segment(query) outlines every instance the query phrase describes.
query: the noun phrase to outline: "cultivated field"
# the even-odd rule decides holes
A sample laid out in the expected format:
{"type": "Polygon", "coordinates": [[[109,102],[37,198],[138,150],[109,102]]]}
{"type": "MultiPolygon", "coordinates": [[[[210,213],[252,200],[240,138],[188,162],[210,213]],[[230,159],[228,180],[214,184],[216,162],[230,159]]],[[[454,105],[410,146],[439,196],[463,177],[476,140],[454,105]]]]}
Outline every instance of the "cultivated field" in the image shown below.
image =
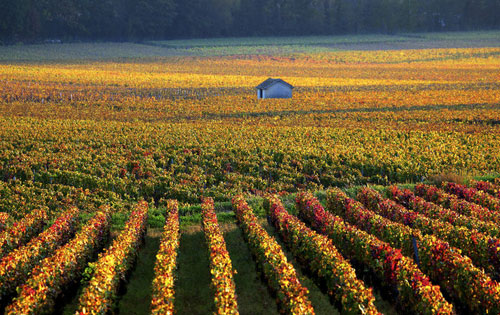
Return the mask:
{"type": "Polygon", "coordinates": [[[499,313],[500,297],[500,194],[500,34],[496,32],[443,34],[409,34],[394,36],[321,37],[207,40],[46,45],[0,47],[0,303],[7,313],[84,313],[161,314],[173,310],[179,314],[234,313],[250,314],[293,313],[446,314],[499,313]],[[257,100],[255,86],[269,77],[279,77],[295,86],[293,99],[257,100]]]}

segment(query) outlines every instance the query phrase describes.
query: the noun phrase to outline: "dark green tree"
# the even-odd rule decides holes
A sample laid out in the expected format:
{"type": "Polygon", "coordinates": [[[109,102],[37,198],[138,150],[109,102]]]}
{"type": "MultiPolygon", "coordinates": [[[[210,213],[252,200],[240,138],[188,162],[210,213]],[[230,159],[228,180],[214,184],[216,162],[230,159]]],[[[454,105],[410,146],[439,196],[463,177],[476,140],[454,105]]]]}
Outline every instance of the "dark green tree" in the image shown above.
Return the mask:
{"type": "Polygon", "coordinates": [[[127,12],[128,18],[128,35],[132,37],[145,38],[160,38],[165,37],[169,30],[169,28],[173,23],[176,13],[176,3],[172,0],[139,0],[134,5],[130,5],[129,8],[132,11],[127,12]]]}
{"type": "Polygon", "coordinates": [[[2,42],[41,40],[49,38],[117,39],[119,40],[160,38],[283,35],[376,33],[385,33],[492,29],[500,27],[500,0],[0,0],[0,38],[2,42]]]}

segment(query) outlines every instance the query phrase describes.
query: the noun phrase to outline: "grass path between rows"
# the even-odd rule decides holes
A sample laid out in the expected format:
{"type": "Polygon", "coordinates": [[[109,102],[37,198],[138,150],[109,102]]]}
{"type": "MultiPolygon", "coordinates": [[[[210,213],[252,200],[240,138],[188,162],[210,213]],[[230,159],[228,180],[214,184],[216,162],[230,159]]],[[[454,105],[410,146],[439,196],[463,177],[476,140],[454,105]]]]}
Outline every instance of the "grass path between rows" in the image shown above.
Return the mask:
{"type": "MultiPolygon", "coordinates": [[[[210,275],[208,253],[203,232],[200,223],[181,227],[181,235],[175,286],[175,307],[177,314],[208,314],[214,311],[213,292],[210,286],[211,280],[210,275]]],[[[262,277],[243,237],[242,231],[237,225],[235,220],[225,218],[224,222],[220,224],[233,265],[237,272],[234,277],[240,314],[280,314],[274,297],[267,287],[265,281],[262,277]]],[[[130,272],[118,295],[114,313],[136,315],[149,314],[154,267],[157,252],[159,248],[162,228],[154,228],[149,230],[134,267],[130,272]]],[[[330,302],[330,298],[318,287],[288,250],[273,227],[267,223],[266,219],[261,219],[261,224],[271,236],[275,238],[282,247],[288,259],[294,266],[301,282],[309,291],[309,297],[314,307],[316,314],[340,314],[339,310],[330,302]]],[[[81,287],[72,296],[59,314],[75,314],[81,287]]],[[[377,308],[387,314],[395,314],[393,307],[375,292],[377,308]]],[[[294,212],[293,206],[289,204],[288,208],[294,212]]]]}
{"type": "Polygon", "coordinates": [[[138,315],[143,314],[149,314],[152,290],[152,283],[154,276],[154,266],[156,259],[156,255],[158,251],[160,244],[161,231],[150,231],[146,237],[142,248],[140,249],[135,267],[132,271],[125,286],[123,294],[118,301],[117,308],[117,313],[122,314],[138,315]]]}

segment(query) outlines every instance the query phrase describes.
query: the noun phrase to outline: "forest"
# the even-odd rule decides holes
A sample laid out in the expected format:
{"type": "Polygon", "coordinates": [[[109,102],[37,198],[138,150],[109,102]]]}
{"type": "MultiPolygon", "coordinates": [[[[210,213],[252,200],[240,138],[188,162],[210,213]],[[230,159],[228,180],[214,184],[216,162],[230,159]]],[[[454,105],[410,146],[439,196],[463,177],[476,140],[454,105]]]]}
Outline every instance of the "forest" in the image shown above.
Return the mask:
{"type": "Polygon", "coordinates": [[[323,35],[377,33],[391,34],[401,32],[460,31],[486,29],[498,29],[500,25],[500,0],[1,0],[0,5],[0,43],[35,42],[46,40],[131,40],[244,36],[289,35],[323,35]]]}

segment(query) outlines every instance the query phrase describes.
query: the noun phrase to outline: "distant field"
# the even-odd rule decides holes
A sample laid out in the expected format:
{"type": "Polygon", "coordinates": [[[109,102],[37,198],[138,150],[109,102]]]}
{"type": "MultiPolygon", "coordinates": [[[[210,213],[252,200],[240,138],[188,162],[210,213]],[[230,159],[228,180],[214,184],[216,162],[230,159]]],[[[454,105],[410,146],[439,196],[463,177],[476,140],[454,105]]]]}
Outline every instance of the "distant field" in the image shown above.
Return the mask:
{"type": "Polygon", "coordinates": [[[106,60],[135,59],[159,57],[166,57],[176,55],[181,55],[183,52],[173,49],[168,49],[141,44],[131,43],[67,43],[63,44],[48,44],[0,46],[0,62],[4,63],[15,62],[46,62],[50,61],[55,62],[59,61],[64,62],[69,62],[87,60],[106,60]]]}
{"type": "MultiPolygon", "coordinates": [[[[270,188],[282,191],[366,183],[415,182],[439,173],[456,173],[474,176],[497,172],[500,166],[498,140],[500,92],[500,47],[388,50],[332,50],[319,52],[267,55],[197,56],[207,49],[226,49],[225,43],[235,49],[260,47],[250,45],[253,41],[268,48],[271,38],[261,39],[229,39],[213,40],[173,41],[171,45],[196,44],[198,48],[166,48],[138,44],[112,43],[0,47],[0,51],[12,51],[0,58],[19,58],[17,62],[0,64],[2,134],[6,157],[0,172],[5,179],[33,179],[37,182],[66,184],[78,180],[81,187],[99,187],[127,199],[172,197],[191,203],[197,201],[201,187],[219,200],[228,200],[235,191],[261,191],[270,188]],[[9,164],[16,151],[8,149],[18,134],[33,146],[43,146],[54,137],[63,141],[72,153],[54,152],[54,169],[43,163],[9,164]],[[295,86],[294,99],[257,101],[253,87],[269,77],[280,77],[295,86]],[[101,168],[87,167],[94,159],[87,152],[86,138],[99,138],[100,144],[95,147],[106,151],[101,168]],[[141,142],[144,146],[125,157],[126,147],[141,142]],[[39,138],[32,143],[27,135],[40,129],[39,138]],[[109,147],[116,141],[123,142],[117,152],[109,147]],[[116,136],[123,126],[132,133],[116,136]],[[27,54],[14,56],[9,54],[16,49],[27,54]],[[189,56],[176,55],[180,50],[191,51],[189,56]],[[157,154],[153,160],[140,154],[157,154]],[[73,131],[80,125],[85,126],[80,133],[73,131]]],[[[435,41],[437,37],[455,41],[477,37],[481,40],[492,40],[498,32],[422,34],[406,37],[378,36],[278,38],[276,47],[304,42],[316,50],[316,44],[341,43],[356,45],[435,41]]],[[[47,160],[47,153],[31,158],[47,160]]]]}
{"type": "Polygon", "coordinates": [[[126,60],[155,59],[176,56],[274,55],[283,55],[311,53],[323,53],[335,51],[354,50],[372,50],[450,48],[500,47],[500,31],[485,31],[481,32],[429,33],[390,35],[317,36],[300,37],[226,38],[154,41],[139,43],[77,43],[55,44],[25,45],[0,46],[0,62],[4,63],[15,62],[71,61],[86,60],[126,60]]]}
{"type": "Polygon", "coordinates": [[[168,48],[186,49],[201,55],[259,54],[277,54],[324,52],[338,50],[372,50],[405,49],[450,48],[495,47],[500,46],[500,31],[486,31],[482,32],[429,33],[386,35],[360,35],[338,36],[318,36],[298,37],[230,38],[183,40],[155,41],[149,43],[168,48]]]}

